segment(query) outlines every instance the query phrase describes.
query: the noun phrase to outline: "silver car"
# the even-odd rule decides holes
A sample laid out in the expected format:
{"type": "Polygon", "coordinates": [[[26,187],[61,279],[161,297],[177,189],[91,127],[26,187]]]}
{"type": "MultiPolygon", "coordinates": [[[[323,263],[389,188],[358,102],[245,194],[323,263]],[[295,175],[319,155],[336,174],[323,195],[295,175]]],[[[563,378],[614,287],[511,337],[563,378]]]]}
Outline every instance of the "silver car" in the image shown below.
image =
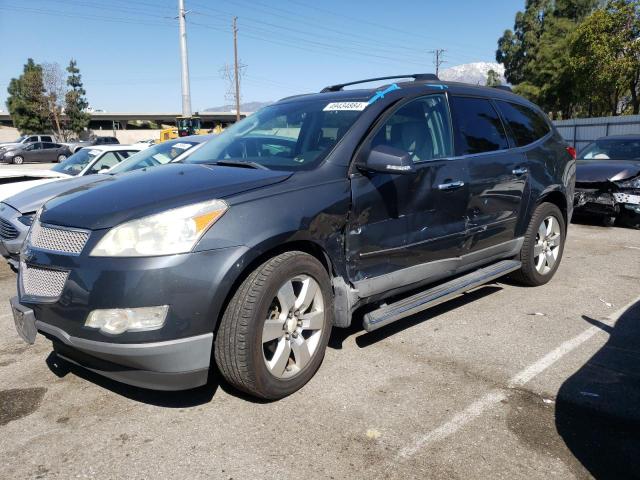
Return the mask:
{"type": "MultiPolygon", "coordinates": [[[[113,175],[144,168],[149,168],[175,161],[181,161],[198,148],[202,144],[211,139],[214,135],[195,135],[161,143],[144,149],[99,175],[91,175],[85,174],[37,186],[4,199],[0,205],[0,254],[5,257],[12,268],[17,270],[19,253],[35,214],[47,201],[61,194],[72,190],[81,191],[98,183],[111,181],[113,175]]],[[[107,150],[115,147],[99,147],[107,150]]],[[[87,170],[85,165],[80,171],[87,170]]]]}

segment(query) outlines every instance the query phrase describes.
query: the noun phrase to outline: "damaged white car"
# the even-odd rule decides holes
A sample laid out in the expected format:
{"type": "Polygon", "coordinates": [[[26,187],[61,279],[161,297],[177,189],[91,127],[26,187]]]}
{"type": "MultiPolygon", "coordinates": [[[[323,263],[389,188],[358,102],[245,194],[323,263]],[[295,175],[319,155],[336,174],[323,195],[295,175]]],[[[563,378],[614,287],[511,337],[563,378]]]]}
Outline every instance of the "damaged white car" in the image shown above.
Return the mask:
{"type": "Polygon", "coordinates": [[[576,186],[574,201],[575,215],[599,217],[605,225],[612,225],[617,222],[635,228],[640,228],[640,134],[603,137],[585,147],[580,154],[577,161],[576,186]]]}

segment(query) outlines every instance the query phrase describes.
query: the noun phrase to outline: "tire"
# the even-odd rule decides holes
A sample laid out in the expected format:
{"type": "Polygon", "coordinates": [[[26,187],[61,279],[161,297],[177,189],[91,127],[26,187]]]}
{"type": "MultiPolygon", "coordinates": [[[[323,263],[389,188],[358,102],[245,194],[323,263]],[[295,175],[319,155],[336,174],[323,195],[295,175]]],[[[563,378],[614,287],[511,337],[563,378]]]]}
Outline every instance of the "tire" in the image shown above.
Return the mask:
{"type": "Polygon", "coordinates": [[[14,164],[19,164],[17,165],[23,164],[24,160],[22,156],[14,156],[12,160],[13,165],[14,164]]]}
{"type": "Polygon", "coordinates": [[[601,218],[602,225],[605,227],[611,227],[615,226],[616,222],[616,217],[614,216],[605,216],[601,218]]]}
{"type": "Polygon", "coordinates": [[[66,160],[67,156],[63,154],[59,154],[57,158],[57,162],[60,163],[66,160]]]}
{"type": "Polygon", "coordinates": [[[566,236],[566,225],[562,213],[556,205],[549,203],[540,203],[535,210],[526,232],[524,242],[519,255],[522,265],[521,269],[512,275],[515,280],[527,286],[538,286],[543,285],[550,281],[561,262],[566,236]],[[541,239],[541,235],[544,231],[546,235],[541,239]],[[548,224],[550,217],[552,224],[548,224]],[[541,260],[540,255],[545,255],[541,260]]]}
{"type": "Polygon", "coordinates": [[[332,292],[329,277],[323,265],[311,255],[297,251],[290,251],[269,259],[253,271],[242,283],[232,297],[222,317],[215,340],[214,355],[218,368],[226,380],[235,387],[253,396],[269,400],[279,399],[289,395],[301,388],[312,378],[322,362],[331,331],[333,321],[332,292]],[[294,315],[293,308],[304,300],[302,305],[294,315]]]}

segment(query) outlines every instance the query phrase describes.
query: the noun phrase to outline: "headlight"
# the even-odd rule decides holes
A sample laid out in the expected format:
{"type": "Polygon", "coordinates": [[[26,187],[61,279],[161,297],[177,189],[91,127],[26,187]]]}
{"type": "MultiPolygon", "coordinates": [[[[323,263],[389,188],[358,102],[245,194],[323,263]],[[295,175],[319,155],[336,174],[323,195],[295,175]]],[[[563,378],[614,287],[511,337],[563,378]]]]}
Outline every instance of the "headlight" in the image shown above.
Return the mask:
{"type": "Polygon", "coordinates": [[[15,151],[11,150],[7,151],[4,154],[5,157],[10,157],[15,155],[15,151]]]}
{"type": "Polygon", "coordinates": [[[623,188],[640,189],[640,176],[629,180],[615,182],[616,184],[619,188],[623,188]]]}
{"type": "Polygon", "coordinates": [[[151,256],[185,253],[191,251],[204,232],[224,214],[228,207],[224,200],[211,200],[205,202],[189,205],[128,222],[112,228],[98,243],[92,251],[90,256],[105,256],[110,257],[117,256],[128,257],[151,256]]]}

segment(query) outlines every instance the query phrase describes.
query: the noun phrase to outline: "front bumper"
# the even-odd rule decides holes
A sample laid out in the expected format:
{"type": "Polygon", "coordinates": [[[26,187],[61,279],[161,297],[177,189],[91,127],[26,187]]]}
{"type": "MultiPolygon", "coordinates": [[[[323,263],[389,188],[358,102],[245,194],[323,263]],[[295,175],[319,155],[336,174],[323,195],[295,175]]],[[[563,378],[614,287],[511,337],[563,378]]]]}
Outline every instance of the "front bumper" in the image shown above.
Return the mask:
{"type": "Polygon", "coordinates": [[[0,211],[0,254],[16,269],[20,251],[28,232],[29,227],[18,220],[23,214],[6,204],[2,204],[0,211]]]}
{"type": "Polygon", "coordinates": [[[26,265],[55,267],[69,272],[59,298],[45,300],[29,296],[24,290],[21,278],[23,271],[18,276],[19,304],[33,312],[37,332],[52,340],[54,349],[60,357],[101,375],[132,385],[161,390],[182,390],[206,384],[210,363],[215,325],[224,301],[234,279],[234,270],[242,265],[239,259],[246,251],[246,247],[231,247],[223,249],[151,258],[101,258],[84,255],[76,257],[29,249],[22,255],[26,265]],[[156,330],[109,335],[84,325],[90,312],[97,309],[139,307],[157,305],[170,305],[164,327],[156,330]]]}
{"type": "Polygon", "coordinates": [[[607,191],[590,188],[583,188],[577,187],[575,192],[574,201],[574,208],[577,213],[596,215],[605,215],[616,216],[623,212],[629,214],[640,214],[640,191],[635,190],[627,191],[607,191]]]}

